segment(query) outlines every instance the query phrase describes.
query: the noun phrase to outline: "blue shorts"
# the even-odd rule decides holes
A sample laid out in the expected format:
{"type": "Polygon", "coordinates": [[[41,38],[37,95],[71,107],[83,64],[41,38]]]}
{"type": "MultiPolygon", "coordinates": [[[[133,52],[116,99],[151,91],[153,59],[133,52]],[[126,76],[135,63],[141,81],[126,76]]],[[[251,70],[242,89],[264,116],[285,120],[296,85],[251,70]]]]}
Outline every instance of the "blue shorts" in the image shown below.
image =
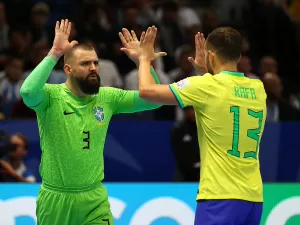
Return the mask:
{"type": "Polygon", "coordinates": [[[203,201],[198,201],[197,206],[194,225],[259,225],[261,220],[263,204],[261,203],[257,203],[239,200],[207,200],[203,201]]]}

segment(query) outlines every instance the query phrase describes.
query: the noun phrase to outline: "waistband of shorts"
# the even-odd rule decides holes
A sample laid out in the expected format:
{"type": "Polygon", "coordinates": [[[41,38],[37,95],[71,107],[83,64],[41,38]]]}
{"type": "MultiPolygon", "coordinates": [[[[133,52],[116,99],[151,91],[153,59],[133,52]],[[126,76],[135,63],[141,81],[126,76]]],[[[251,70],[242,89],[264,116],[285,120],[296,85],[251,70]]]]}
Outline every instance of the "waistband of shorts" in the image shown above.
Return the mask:
{"type": "Polygon", "coordinates": [[[100,187],[104,185],[100,182],[99,182],[89,185],[81,187],[66,187],[58,186],[50,184],[48,184],[44,182],[42,182],[42,188],[46,188],[44,189],[53,191],[62,192],[66,192],[70,193],[70,192],[74,193],[85,192],[95,189],[98,187],[100,187]]]}

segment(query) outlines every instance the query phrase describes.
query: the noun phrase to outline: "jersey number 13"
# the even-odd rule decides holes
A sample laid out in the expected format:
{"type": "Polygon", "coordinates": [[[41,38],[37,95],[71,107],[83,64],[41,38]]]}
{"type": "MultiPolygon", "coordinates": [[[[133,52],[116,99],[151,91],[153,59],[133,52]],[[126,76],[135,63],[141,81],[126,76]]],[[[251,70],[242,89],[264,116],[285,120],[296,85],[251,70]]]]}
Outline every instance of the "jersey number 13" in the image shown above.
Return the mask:
{"type": "MultiPolygon", "coordinates": [[[[247,152],[244,153],[243,158],[252,158],[257,159],[257,151],[259,146],[263,117],[263,111],[260,111],[256,112],[252,110],[248,109],[248,116],[258,119],[258,127],[255,129],[248,129],[247,132],[247,137],[256,141],[256,146],[255,151],[251,151],[247,152]]],[[[228,150],[228,154],[233,155],[231,156],[241,157],[241,155],[239,150],[239,146],[240,126],[240,107],[238,106],[233,106],[231,107],[230,108],[230,113],[233,113],[233,134],[232,149],[228,150]]]]}

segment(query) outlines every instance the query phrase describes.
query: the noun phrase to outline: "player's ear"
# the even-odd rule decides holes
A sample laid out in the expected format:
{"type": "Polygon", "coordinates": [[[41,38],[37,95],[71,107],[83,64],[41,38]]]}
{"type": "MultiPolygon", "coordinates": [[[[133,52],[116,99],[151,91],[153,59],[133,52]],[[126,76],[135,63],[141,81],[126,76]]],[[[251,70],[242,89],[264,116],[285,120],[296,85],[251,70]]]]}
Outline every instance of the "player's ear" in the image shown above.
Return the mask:
{"type": "Polygon", "coordinates": [[[72,71],[71,73],[71,68],[69,64],[64,64],[64,68],[63,66],[64,70],[64,71],[67,75],[71,75],[72,71]]]}
{"type": "Polygon", "coordinates": [[[210,49],[208,52],[208,57],[210,62],[212,62],[213,61],[215,57],[215,53],[213,53],[210,49]]]}

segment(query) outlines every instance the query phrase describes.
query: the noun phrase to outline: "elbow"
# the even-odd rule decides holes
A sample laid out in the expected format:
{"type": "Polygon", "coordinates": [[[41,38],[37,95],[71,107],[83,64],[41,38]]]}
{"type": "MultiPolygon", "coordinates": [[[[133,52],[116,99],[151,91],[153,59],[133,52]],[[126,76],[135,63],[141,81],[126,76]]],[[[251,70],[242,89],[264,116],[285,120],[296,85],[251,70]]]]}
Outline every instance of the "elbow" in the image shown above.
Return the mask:
{"type": "Polygon", "coordinates": [[[148,99],[146,98],[150,96],[149,95],[147,89],[144,88],[140,88],[139,91],[139,97],[143,99],[148,99]]]}
{"type": "Polygon", "coordinates": [[[23,98],[29,95],[30,91],[26,88],[23,86],[22,86],[20,90],[20,94],[22,98],[23,98]]]}
{"type": "Polygon", "coordinates": [[[25,84],[23,84],[20,89],[20,94],[23,99],[31,95],[32,95],[32,90],[29,88],[25,86],[23,85],[25,84]]]}

